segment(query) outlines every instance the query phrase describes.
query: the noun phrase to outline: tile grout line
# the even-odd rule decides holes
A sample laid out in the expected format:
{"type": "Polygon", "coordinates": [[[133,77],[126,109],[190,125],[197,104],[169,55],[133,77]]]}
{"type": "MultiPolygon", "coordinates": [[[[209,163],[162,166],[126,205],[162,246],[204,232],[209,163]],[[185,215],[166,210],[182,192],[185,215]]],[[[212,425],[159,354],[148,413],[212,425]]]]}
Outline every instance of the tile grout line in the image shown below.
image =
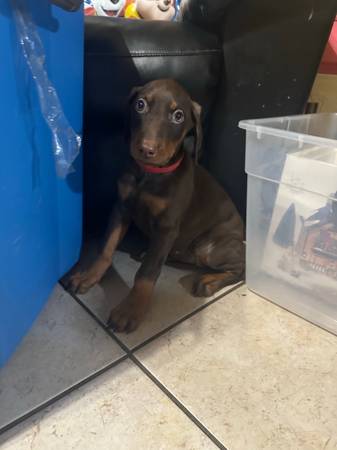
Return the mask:
{"type": "MultiPolygon", "coordinates": [[[[156,384],[158,388],[162,390],[176,405],[180,409],[222,450],[227,449],[205,428],[203,424],[196,419],[179,400],[175,398],[171,392],[167,390],[153,374],[145,368],[142,363],[132,354],[137,351],[183,322],[227,295],[242,286],[245,282],[241,282],[232,288],[186,315],[181,318],[166,328],[131,349],[130,349],[112,333],[109,329],[75,294],[67,291],[71,296],[96,322],[122,349],[126,354],[104,367],[98,370],[74,385],[66,389],[40,405],[6,425],[0,428],[0,435],[4,433],[19,424],[80,388],[97,377],[108,371],[127,359],[131,359],[140,369],[147,376],[156,384]]],[[[66,290],[63,283],[59,282],[62,287],[66,290]]]]}
{"type": "MultiPolygon", "coordinates": [[[[196,426],[221,450],[228,450],[205,426],[202,422],[193,415],[178,399],[172,392],[168,390],[152,372],[144,366],[138,358],[134,355],[135,349],[130,350],[87,306],[75,295],[71,294],[74,300],[80,304],[85,310],[97,323],[101,325],[104,330],[125,352],[129,360],[130,360],[160,389],[192,422],[196,426]]],[[[230,292],[232,292],[242,286],[243,282],[225,293],[221,298],[230,292]]],[[[209,303],[214,303],[218,298],[214,299],[209,303]]],[[[203,309],[207,305],[202,305],[203,309]]]]}
{"type": "Polygon", "coordinates": [[[107,372],[129,358],[127,353],[116,360],[100,369],[83,379],[79,382],[66,389],[48,400],[42,403],[28,412],[14,420],[5,426],[0,428],[0,435],[8,431],[17,425],[39,412],[65,397],[83,386],[89,382],[94,380],[99,376],[107,372]]]}
{"type": "Polygon", "coordinates": [[[148,369],[132,354],[130,354],[129,357],[132,362],[156,385],[158,389],[164,393],[175,405],[179,409],[183,412],[192,423],[202,432],[221,450],[228,450],[216,437],[187,407],[168,389],[164,386],[156,376],[148,369]]]}
{"type": "Polygon", "coordinates": [[[77,296],[73,296],[74,300],[78,302],[90,315],[96,322],[100,324],[105,331],[122,349],[130,360],[167,396],[199,429],[221,450],[227,450],[225,446],[191,413],[159,380],[138,360],[133,353],[135,351],[129,349],[101,320],[97,317],[94,314],[77,296]]]}

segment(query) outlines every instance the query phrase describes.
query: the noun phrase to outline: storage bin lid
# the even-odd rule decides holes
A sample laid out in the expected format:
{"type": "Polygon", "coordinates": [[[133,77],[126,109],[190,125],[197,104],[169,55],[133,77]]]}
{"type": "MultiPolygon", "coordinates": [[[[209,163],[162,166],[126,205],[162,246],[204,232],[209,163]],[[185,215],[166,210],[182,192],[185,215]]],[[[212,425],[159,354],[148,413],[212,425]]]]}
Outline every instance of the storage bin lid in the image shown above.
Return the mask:
{"type": "Polygon", "coordinates": [[[281,117],[251,120],[244,120],[239,122],[239,127],[251,132],[255,132],[259,135],[265,134],[297,141],[300,146],[304,143],[310,143],[316,145],[321,145],[324,147],[332,147],[337,149],[337,113],[321,113],[319,114],[313,114],[281,117]]]}
{"type": "Polygon", "coordinates": [[[238,125],[247,131],[246,154],[246,171],[248,175],[268,181],[281,184],[285,184],[291,187],[336,199],[334,195],[337,191],[337,114],[314,114],[307,115],[243,121],[238,125]]]}

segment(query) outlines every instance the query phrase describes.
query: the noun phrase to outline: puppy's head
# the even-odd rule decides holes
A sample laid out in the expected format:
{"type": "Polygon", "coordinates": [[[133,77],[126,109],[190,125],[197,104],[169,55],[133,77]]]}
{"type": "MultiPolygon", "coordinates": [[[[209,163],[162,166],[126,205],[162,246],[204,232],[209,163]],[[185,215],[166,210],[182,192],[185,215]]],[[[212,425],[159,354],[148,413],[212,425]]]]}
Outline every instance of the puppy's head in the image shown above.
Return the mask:
{"type": "Polygon", "coordinates": [[[187,133],[194,127],[196,131],[196,137],[195,152],[197,157],[201,144],[201,123],[200,118],[201,108],[197,103],[193,102],[187,92],[174,80],[156,80],[142,87],[132,89],[129,102],[130,112],[129,134],[130,138],[130,149],[132,157],[140,162],[157,166],[165,166],[179,150],[187,133]]]}

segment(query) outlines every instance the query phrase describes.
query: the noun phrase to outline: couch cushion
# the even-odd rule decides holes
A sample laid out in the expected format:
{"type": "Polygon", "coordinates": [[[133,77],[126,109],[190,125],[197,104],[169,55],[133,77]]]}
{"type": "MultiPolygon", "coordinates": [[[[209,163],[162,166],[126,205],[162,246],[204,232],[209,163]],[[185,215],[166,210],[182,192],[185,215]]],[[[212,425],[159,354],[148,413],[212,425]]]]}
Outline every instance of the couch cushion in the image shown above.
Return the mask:
{"type": "Polygon", "coordinates": [[[206,112],[213,100],[218,82],[222,56],[221,44],[214,35],[196,28],[191,24],[157,21],[142,21],[119,19],[110,20],[103,17],[86,17],[85,46],[85,114],[99,119],[95,126],[106,124],[110,125],[117,115],[118,122],[127,97],[132,87],[142,85],[151,80],[162,78],[174,78],[184,86],[195,100],[202,104],[206,112]]]}

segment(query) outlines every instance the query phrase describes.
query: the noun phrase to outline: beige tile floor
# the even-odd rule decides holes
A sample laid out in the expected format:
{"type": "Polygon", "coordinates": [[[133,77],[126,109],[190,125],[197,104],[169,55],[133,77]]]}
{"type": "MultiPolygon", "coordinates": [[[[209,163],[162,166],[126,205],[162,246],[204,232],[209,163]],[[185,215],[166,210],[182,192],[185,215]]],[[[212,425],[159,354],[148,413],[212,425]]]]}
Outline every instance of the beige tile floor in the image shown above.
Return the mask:
{"type": "Polygon", "coordinates": [[[124,361],[112,371],[103,375],[37,415],[25,423],[5,435],[0,441],[2,450],[24,450],[28,449],[55,450],[77,449],[86,450],[133,449],[137,450],[180,449],[217,449],[206,436],[132,363],[124,361]]]}
{"type": "MultiPolygon", "coordinates": [[[[189,306],[181,310],[173,303],[176,314],[169,314],[161,300],[157,302],[158,311],[148,323],[150,331],[140,333],[133,342],[123,340],[130,349],[152,336],[152,340],[134,352],[127,349],[127,358],[86,384],[0,435],[0,448],[6,450],[85,449],[131,449],[202,449],[225,448],[232,450],[337,450],[337,338],[248,291],[245,286],[236,289],[213,302],[205,301],[203,310],[195,310],[194,299],[187,297],[183,301],[189,306]],[[166,314],[169,318],[158,325],[166,314]]],[[[117,285],[116,292],[123,293],[129,281],[119,266],[119,276],[112,271],[110,277],[111,289],[117,285]]],[[[102,321],[104,310],[95,293],[83,300],[102,321]]],[[[175,294],[176,277],[161,286],[168,302],[175,294]]],[[[108,335],[102,327],[105,337],[96,344],[105,348],[105,338],[110,338],[113,350],[117,345],[112,334],[108,335]]],[[[89,315],[89,329],[99,323],[89,315]]],[[[95,350],[90,357],[95,361],[95,350]]],[[[79,306],[71,297],[69,301],[79,306]]],[[[14,402],[22,401],[14,397],[14,402]]]]}
{"type": "Polygon", "coordinates": [[[242,287],[188,320],[136,353],[136,357],[202,422],[230,449],[268,450],[299,449],[312,450],[337,449],[337,338],[249,292],[246,287],[242,287]]]}
{"type": "Polygon", "coordinates": [[[91,375],[113,363],[124,355],[123,351],[81,307],[58,285],[51,296],[49,301],[34,325],[17,350],[4,368],[0,370],[0,429],[9,423],[47,401],[91,375]]]}

